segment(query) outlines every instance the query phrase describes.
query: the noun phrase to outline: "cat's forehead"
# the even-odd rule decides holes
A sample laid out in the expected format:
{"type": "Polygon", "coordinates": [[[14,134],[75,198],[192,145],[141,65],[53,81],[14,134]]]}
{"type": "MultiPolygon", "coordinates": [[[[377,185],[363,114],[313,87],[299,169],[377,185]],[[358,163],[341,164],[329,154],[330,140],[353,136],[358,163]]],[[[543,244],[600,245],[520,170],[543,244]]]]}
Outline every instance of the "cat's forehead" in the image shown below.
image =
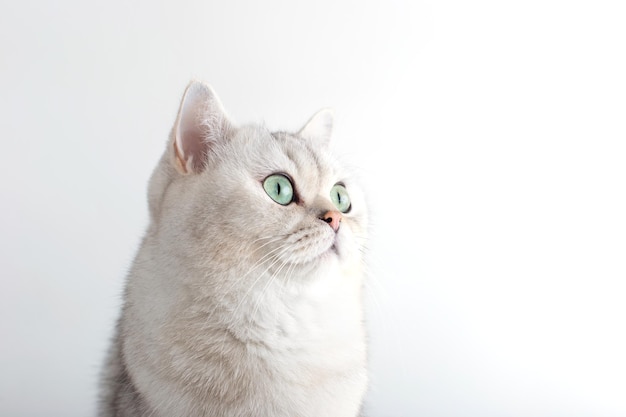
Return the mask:
{"type": "Polygon", "coordinates": [[[272,136],[277,143],[284,158],[282,162],[287,169],[287,173],[293,176],[297,186],[301,193],[305,192],[316,193],[324,191],[335,183],[342,180],[342,169],[328,151],[326,146],[314,142],[294,135],[281,133],[273,133],[272,136]]]}
{"type": "Polygon", "coordinates": [[[273,140],[277,141],[281,152],[286,157],[288,165],[290,165],[302,175],[311,174],[315,174],[323,176],[333,173],[335,169],[333,162],[324,148],[315,146],[315,143],[293,135],[275,131],[272,135],[273,140]]]}
{"type": "Polygon", "coordinates": [[[293,134],[283,132],[255,131],[248,134],[246,139],[250,166],[256,176],[262,177],[276,173],[284,173],[292,177],[296,181],[299,188],[315,188],[327,186],[326,182],[337,181],[336,177],[341,175],[341,168],[322,145],[318,146],[313,142],[293,134]]]}

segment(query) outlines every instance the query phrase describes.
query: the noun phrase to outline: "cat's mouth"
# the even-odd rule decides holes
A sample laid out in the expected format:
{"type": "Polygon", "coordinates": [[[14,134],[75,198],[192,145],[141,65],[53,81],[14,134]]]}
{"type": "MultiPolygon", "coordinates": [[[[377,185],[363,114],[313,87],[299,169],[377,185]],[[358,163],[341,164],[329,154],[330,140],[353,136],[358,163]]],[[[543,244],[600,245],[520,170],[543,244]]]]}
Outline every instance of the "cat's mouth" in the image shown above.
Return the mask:
{"type": "Polygon", "coordinates": [[[281,258],[287,263],[299,265],[320,263],[333,257],[337,258],[341,258],[341,246],[338,241],[337,234],[324,233],[325,229],[315,230],[299,231],[288,237],[286,244],[286,250],[281,254],[281,258]]]}
{"type": "Polygon", "coordinates": [[[321,250],[311,252],[312,257],[313,258],[309,261],[313,263],[318,262],[323,262],[333,258],[337,259],[341,259],[341,253],[340,246],[337,240],[338,240],[336,234],[333,238],[328,241],[320,243],[321,250]]]}

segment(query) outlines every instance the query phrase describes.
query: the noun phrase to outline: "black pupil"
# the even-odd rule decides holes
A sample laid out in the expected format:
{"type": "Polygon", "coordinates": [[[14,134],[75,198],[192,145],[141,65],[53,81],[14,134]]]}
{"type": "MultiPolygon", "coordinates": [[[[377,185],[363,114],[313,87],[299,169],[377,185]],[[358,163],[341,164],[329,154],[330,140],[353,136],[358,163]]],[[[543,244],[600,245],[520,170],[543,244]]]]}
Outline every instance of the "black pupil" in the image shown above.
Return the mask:
{"type": "Polygon", "coordinates": [[[277,195],[280,195],[281,188],[280,183],[278,183],[277,181],[276,186],[277,195]]]}

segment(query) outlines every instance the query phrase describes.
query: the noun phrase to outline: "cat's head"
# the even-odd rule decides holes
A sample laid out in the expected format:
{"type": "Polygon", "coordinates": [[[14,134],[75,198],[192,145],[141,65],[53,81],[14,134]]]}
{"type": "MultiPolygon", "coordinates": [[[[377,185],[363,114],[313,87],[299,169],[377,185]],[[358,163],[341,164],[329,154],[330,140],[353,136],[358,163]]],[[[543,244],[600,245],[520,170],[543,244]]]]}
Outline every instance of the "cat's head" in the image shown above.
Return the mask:
{"type": "Polygon", "coordinates": [[[298,133],[272,132],[260,125],[236,127],[226,115],[218,98],[210,87],[198,82],[192,82],[185,91],[167,149],[151,181],[149,196],[153,231],[172,246],[172,254],[181,262],[188,262],[199,268],[206,267],[214,273],[232,270],[258,275],[265,271],[272,274],[290,276],[327,268],[351,268],[360,265],[366,230],[366,210],[363,195],[346,168],[330,155],[328,146],[333,124],[333,114],[328,110],[318,111],[298,133]]]}

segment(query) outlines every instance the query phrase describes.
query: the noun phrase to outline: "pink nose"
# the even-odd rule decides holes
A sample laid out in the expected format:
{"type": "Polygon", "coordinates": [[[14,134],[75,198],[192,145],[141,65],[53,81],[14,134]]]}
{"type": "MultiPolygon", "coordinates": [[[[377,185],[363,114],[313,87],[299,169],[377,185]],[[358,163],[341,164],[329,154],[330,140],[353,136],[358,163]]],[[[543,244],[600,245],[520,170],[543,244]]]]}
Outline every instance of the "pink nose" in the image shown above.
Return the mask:
{"type": "Polygon", "coordinates": [[[329,224],[330,227],[336,232],[338,231],[342,217],[341,213],[337,211],[331,210],[332,211],[328,211],[321,216],[320,219],[329,224]]]}

